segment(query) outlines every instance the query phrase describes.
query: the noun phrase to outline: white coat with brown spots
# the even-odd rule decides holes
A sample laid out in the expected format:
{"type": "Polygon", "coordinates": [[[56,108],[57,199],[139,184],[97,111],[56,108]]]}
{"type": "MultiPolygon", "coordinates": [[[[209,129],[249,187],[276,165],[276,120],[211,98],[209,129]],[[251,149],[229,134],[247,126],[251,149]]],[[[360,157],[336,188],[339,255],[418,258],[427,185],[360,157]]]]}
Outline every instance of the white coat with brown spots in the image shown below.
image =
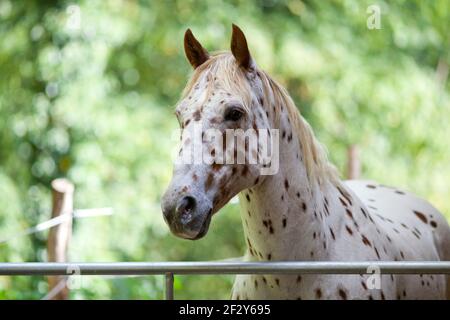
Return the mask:
{"type": "MultiPolygon", "coordinates": [[[[429,203],[410,193],[369,181],[341,181],[327,160],[324,152],[287,93],[279,84],[258,68],[249,53],[245,37],[240,29],[233,25],[231,52],[210,56],[188,29],[185,36],[185,52],[195,71],[175,112],[183,129],[182,148],[189,147],[190,139],[184,137],[192,130],[194,123],[201,123],[202,130],[213,128],[222,132],[230,128],[278,129],[280,133],[279,156],[279,171],[273,175],[260,176],[261,164],[175,164],[173,179],[162,200],[164,216],[173,233],[186,239],[198,239],[206,234],[212,216],[235,195],[239,193],[242,219],[247,246],[246,259],[250,261],[375,261],[413,261],[437,261],[450,260],[450,229],[443,215],[429,203]]],[[[241,275],[236,277],[232,293],[232,299],[441,299],[450,298],[450,284],[445,275],[381,275],[380,289],[370,289],[366,275],[241,275]]],[[[206,139],[203,143],[211,156],[217,152],[206,139]]],[[[238,154],[247,150],[230,150],[238,154]]],[[[256,153],[260,150],[249,150],[256,153]]]]}

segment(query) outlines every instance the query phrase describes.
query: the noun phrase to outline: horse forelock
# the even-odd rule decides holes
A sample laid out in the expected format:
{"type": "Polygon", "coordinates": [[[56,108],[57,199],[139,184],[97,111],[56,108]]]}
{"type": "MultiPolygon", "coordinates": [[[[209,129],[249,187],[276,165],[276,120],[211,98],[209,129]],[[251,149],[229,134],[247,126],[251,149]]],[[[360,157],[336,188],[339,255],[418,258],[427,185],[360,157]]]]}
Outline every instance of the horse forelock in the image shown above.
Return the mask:
{"type": "Polygon", "coordinates": [[[189,94],[200,80],[204,77],[208,79],[206,88],[206,97],[209,97],[215,89],[215,84],[219,84],[221,88],[229,93],[239,97],[242,99],[243,106],[249,113],[251,110],[252,94],[250,86],[246,79],[245,72],[237,64],[232,54],[228,52],[219,52],[210,56],[208,60],[194,70],[182,94],[182,99],[189,95],[189,94]]]}

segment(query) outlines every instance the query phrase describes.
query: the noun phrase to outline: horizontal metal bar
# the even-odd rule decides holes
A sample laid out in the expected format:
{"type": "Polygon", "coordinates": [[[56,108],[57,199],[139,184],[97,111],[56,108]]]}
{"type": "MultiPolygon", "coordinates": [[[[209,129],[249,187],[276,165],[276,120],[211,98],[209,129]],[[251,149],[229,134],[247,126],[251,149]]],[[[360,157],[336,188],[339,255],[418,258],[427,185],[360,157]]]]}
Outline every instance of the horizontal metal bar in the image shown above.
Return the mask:
{"type": "Polygon", "coordinates": [[[74,274],[89,275],[163,275],[168,273],[175,274],[364,274],[378,272],[385,274],[450,274],[450,261],[440,262],[425,261],[421,262],[411,262],[406,262],[130,262],[108,263],[0,263],[0,275],[70,275],[74,274]]]}

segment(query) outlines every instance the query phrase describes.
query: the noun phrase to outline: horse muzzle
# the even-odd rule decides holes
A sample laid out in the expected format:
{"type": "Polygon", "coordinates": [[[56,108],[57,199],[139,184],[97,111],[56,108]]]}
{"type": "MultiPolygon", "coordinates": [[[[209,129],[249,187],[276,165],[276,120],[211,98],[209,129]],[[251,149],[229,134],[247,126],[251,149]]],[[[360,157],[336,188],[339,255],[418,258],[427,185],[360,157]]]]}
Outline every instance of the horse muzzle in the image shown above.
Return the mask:
{"type": "Polygon", "coordinates": [[[168,191],[162,198],[162,209],[164,218],[172,233],[177,236],[185,239],[196,240],[202,238],[208,232],[212,214],[212,207],[209,201],[205,198],[198,195],[187,194],[174,197],[173,194],[168,191]]]}

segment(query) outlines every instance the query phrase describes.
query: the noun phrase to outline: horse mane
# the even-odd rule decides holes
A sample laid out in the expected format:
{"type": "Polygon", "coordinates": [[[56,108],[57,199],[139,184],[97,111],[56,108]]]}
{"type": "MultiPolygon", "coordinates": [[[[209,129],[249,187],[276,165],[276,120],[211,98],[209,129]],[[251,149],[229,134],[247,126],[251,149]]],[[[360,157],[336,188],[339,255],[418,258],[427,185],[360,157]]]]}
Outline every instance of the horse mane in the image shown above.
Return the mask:
{"type": "MultiPolygon", "coordinates": [[[[326,149],[316,138],[312,129],[308,122],[304,119],[286,89],[273,79],[265,72],[260,72],[264,77],[260,77],[267,80],[262,82],[264,87],[270,85],[274,101],[274,105],[280,109],[284,106],[288,112],[288,116],[293,127],[294,136],[297,136],[303,153],[303,157],[308,176],[310,180],[317,179],[320,185],[325,181],[329,181],[335,184],[339,181],[339,176],[335,166],[329,162],[326,149]]],[[[282,112],[276,112],[280,114],[282,112]]]]}
{"type": "MultiPolygon", "coordinates": [[[[336,185],[339,184],[339,176],[336,169],[328,160],[326,149],[316,138],[311,127],[301,115],[298,109],[286,89],[273,79],[265,72],[256,67],[256,73],[260,78],[262,85],[262,92],[264,96],[264,101],[270,101],[275,107],[275,125],[279,126],[282,109],[286,108],[289,119],[293,127],[293,135],[297,137],[303,152],[303,157],[307,174],[310,181],[317,181],[321,186],[326,180],[336,185]]],[[[212,78],[220,82],[220,86],[232,94],[242,97],[244,106],[248,110],[250,110],[252,99],[251,88],[245,72],[236,63],[234,58],[230,52],[220,52],[213,55],[204,63],[195,69],[182,94],[182,98],[186,97],[206,71],[209,78],[206,90],[209,92],[205,95],[207,98],[214,87],[214,82],[212,78]]]]}

